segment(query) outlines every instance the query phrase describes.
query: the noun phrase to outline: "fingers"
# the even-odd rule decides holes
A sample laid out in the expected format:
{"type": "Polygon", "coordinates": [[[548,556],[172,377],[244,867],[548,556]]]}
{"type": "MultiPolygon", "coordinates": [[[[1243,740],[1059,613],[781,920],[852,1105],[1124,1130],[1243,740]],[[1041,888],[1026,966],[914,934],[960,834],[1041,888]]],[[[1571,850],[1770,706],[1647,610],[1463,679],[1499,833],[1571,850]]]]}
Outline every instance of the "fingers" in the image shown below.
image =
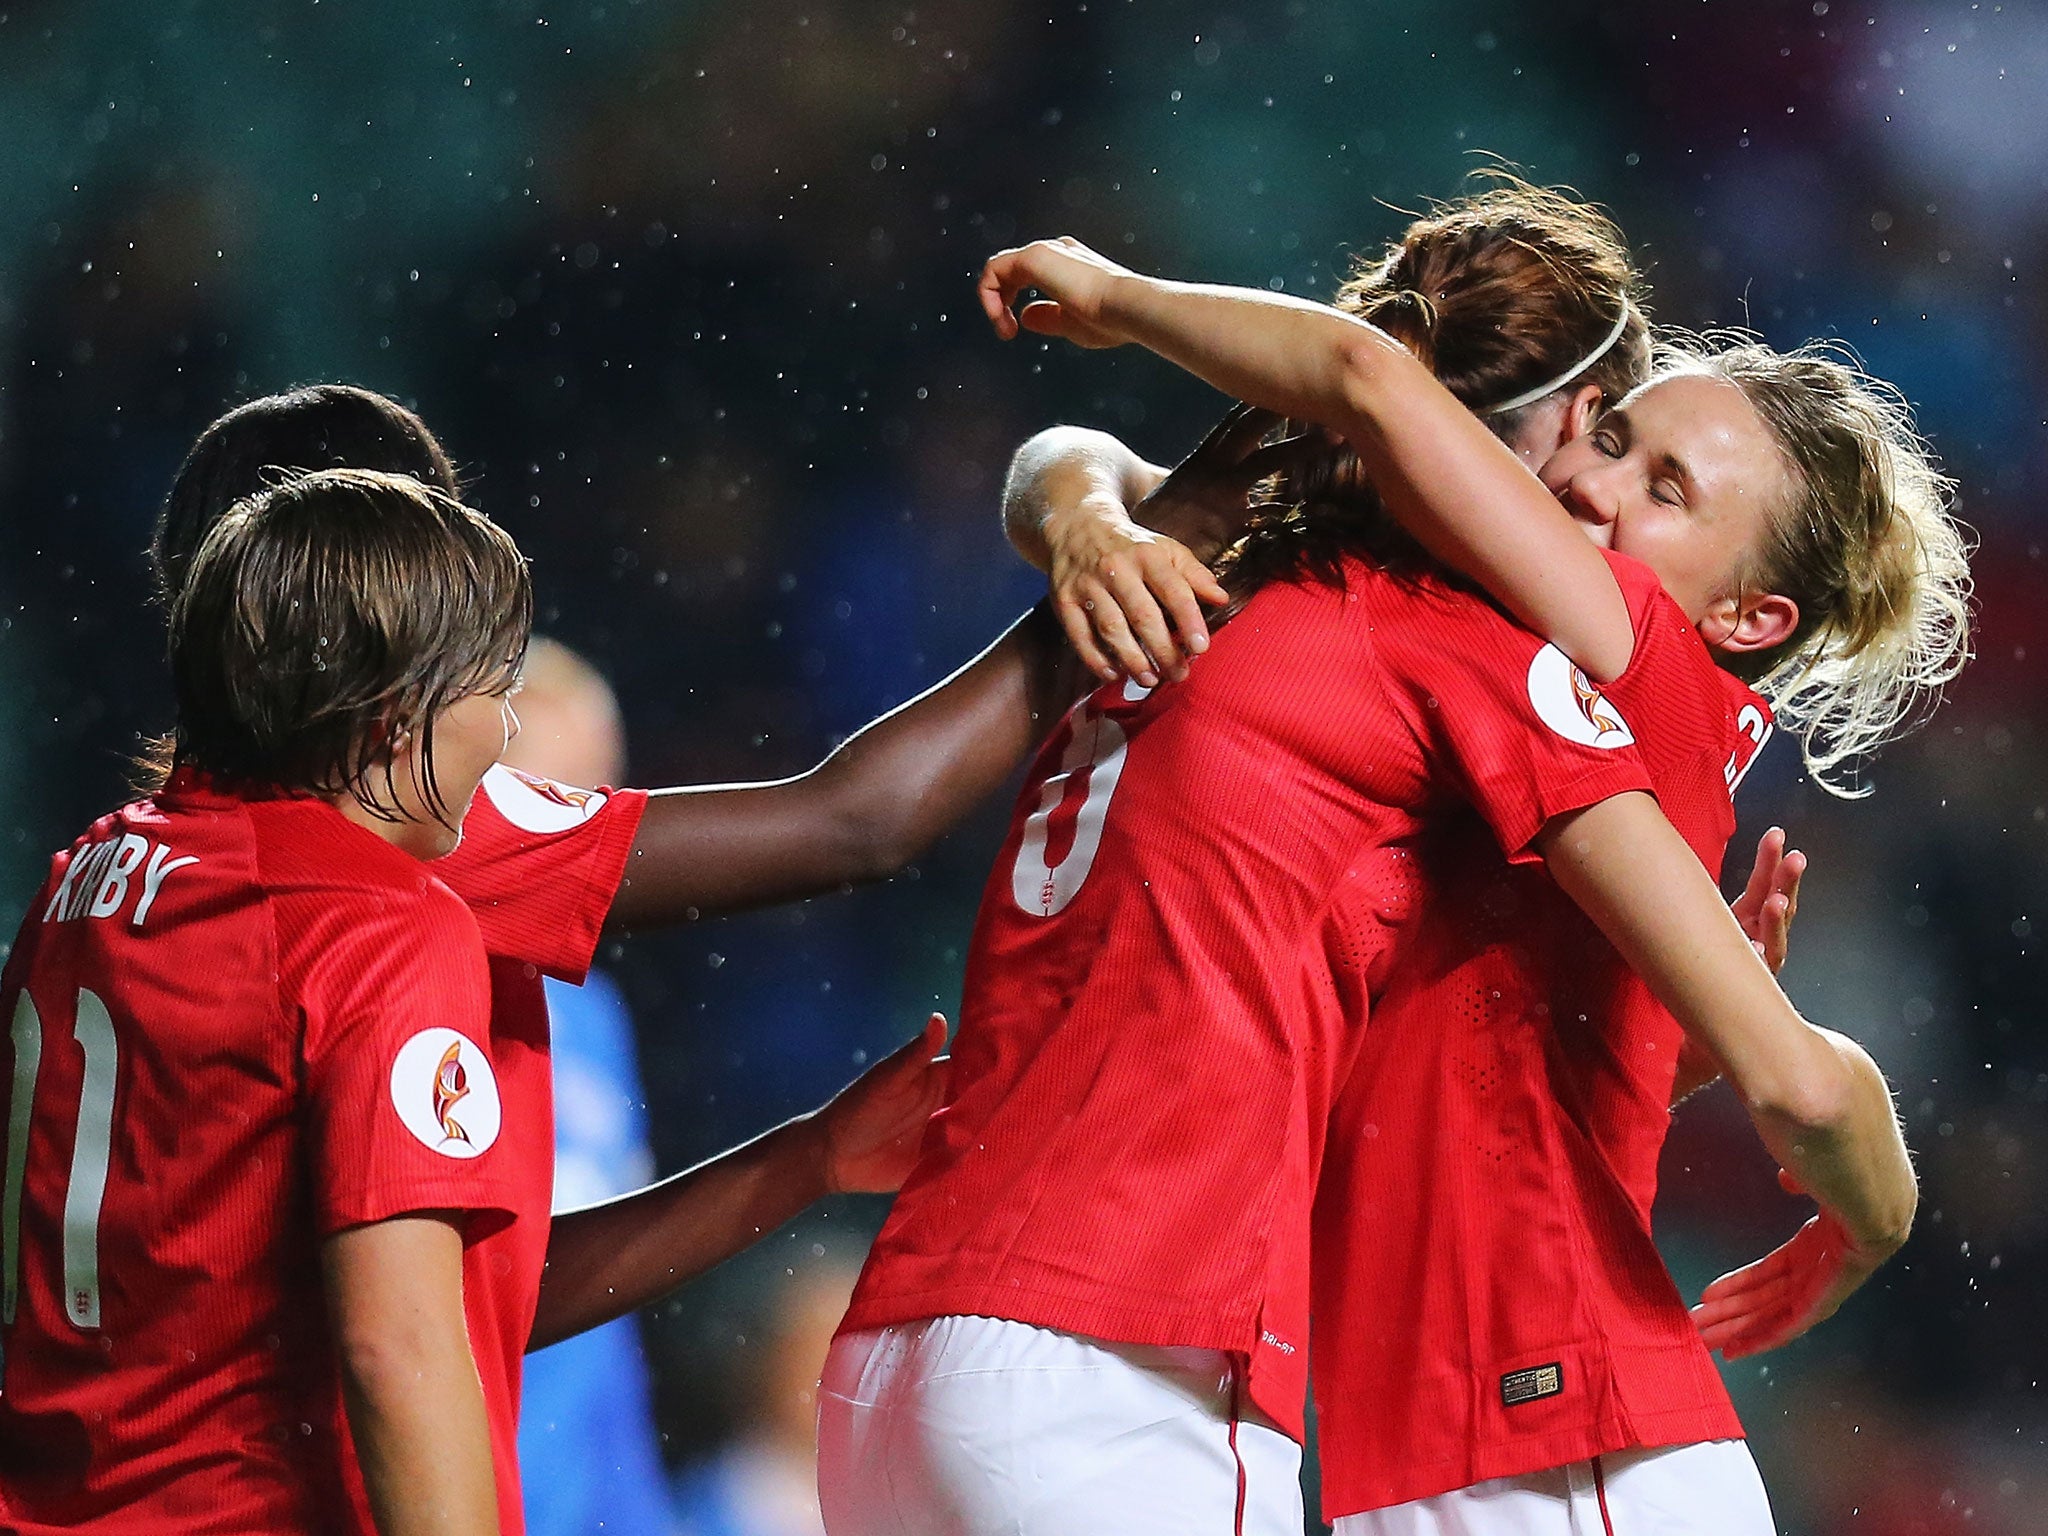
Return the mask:
{"type": "Polygon", "coordinates": [[[1109,592],[1127,624],[1131,644],[1141,653],[1140,666],[1131,668],[1130,674],[1143,686],[1156,686],[1159,673],[1176,682],[1184,678],[1186,669],[1179,647],[1143,571],[1145,563],[1141,557],[1134,568],[1120,563],[1105,574],[1109,592]]]}
{"type": "Polygon", "coordinates": [[[1765,899],[1760,917],[1765,959],[1774,975],[1781,971],[1789,952],[1790,929],[1796,913],[1799,892],[1807,862],[1804,853],[1795,851],[1784,854],[1773,873],[1771,894],[1765,899]]]}
{"type": "Polygon", "coordinates": [[[1001,251],[985,263],[976,286],[977,296],[985,314],[999,338],[1006,340],[1014,339],[1018,333],[1017,321],[1010,308],[1011,301],[1023,285],[1014,283],[1013,272],[1023,252],[1019,249],[1001,251]]]}
{"type": "Polygon", "coordinates": [[[1726,1320],[1751,1314],[1780,1299],[1791,1286],[1792,1280],[1788,1274],[1780,1273],[1738,1290],[1716,1293],[1708,1291],[1691,1311],[1695,1321],[1702,1327],[1726,1324],[1726,1320]]]}
{"type": "Polygon", "coordinates": [[[1113,681],[1125,674],[1098,642],[1089,602],[1078,597],[1061,595],[1055,598],[1055,612],[1069,641],[1082,664],[1094,675],[1106,681],[1113,681]]]}
{"type": "Polygon", "coordinates": [[[1732,907],[1747,922],[1748,915],[1760,912],[1767,897],[1771,892],[1783,855],[1785,835],[1781,827],[1771,827],[1759,840],[1751,869],[1742,892],[1732,907]]]}
{"type": "Polygon", "coordinates": [[[1762,1259],[1720,1277],[1703,1289],[1700,1305],[1718,1308],[1763,1289],[1783,1283],[1789,1269],[1785,1256],[1787,1250],[1783,1247],[1762,1259]]]}
{"type": "Polygon", "coordinates": [[[1832,1316],[1836,1308],[1796,1298],[1788,1304],[1760,1315],[1741,1328],[1732,1328],[1711,1342],[1702,1337],[1710,1349],[1718,1349],[1724,1360],[1733,1361],[1772,1350],[1792,1342],[1832,1316]]]}
{"type": "Polygon", "coordinates": [[[1798,1336],[1821,1319],[1811,1284],[1798,1283],[1799,1277],[1787,1275],[1738,1295],[1702,1301],[1690,1314],[1707,1349],[1720,1351],[1725,1359],[1734,1359],[1774,1348],[1798,1336]]]}
{"type": "Polygon", "coordinates": [[[1807,856],[1801,851],[1793,850],[1785,854],[1779,866],[1776,882],[1776,893],[1783,896],[1787,905],[1785,920],[1788,927],[1796,915],[1803,878],[1808,866],[1807,856]]]}
{"type": "Polygon", "coordinates": [[[1166,571],[1157,575],[1148,574],[1148,584],[1155,597],[1167,611],[1183,646],[1191,654],[1200,654],[1208,649],[1209,633],[1201,606],[1204,601],[1219,606],[1228,599],[1213,574],[1184,549],[1178,549],[1168,558],[1166,571]]]}
{"type": "Polygon", "coordinates": [[[1069,330],[1062,307],[1054,300],[1038,299],[1026,304],[1015,319],[1022,328],[1035,334],[1056,337],[1069,336],[1069,330]]]}
{"type": "Polygon", "coordinates": [[[1775,975],[1782,971],[1789,952],[1790,904],[1783,896],[1774,894],[1766,900],[1759,918],[1761,937],[1757,942],[1757,947],[1769,970],[1775,975]]]}
{"type": "Polygon", "coordinates": [[[895,1071],[907,1067],[923,1068],[945,1047],[946,1022],[942,1014],[933,1013],[919,1033],[892,1051],[878,1066],[882,1071],[895,1071]]]}
{"type": "Polygon", "coordinates": [[[1157,677],[1151,658],[1133,635],[1119,600],[1100,582],[1091,579],[1080,585],[1081,602],[1100,648],[1108,653],[1109,666],[1103,675],[1112,680],[1118,676],[1128,676],[1148,687],[1156,685],[1157,677]]]}

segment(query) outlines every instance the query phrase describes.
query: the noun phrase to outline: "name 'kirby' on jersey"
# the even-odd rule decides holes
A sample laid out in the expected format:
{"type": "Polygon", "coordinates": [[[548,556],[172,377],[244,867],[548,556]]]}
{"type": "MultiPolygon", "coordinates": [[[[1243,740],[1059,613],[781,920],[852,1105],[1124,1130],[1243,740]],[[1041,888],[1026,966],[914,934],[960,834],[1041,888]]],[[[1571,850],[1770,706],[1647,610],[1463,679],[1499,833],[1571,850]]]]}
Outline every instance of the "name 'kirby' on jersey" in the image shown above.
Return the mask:
{"type": "Polygon", "coordinates": [[[144,926],[166,880],[176,871],[199,861],[197,854],[175,855],[170,846],[130,832],[87,845],[68,862],[64,875],[42,911],[43,922],[125,916],[137,928],[144,926]]]}

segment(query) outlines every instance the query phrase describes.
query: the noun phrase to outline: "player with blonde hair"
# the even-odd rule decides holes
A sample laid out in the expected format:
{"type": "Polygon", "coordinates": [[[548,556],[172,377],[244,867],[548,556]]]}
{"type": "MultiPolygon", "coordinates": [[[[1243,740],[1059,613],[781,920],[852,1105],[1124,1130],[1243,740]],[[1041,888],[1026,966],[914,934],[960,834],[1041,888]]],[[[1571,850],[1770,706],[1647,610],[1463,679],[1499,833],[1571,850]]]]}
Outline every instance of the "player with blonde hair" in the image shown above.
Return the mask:
{"type": "MultiPolygon", "coordinates": [[[[1388,937],[1385,868],[1362,882],[1380,927],[1352,947],[1413,953],[1374,973],[1374,1021],[1332,1129],[1332,1184],[1318,1213],[1317,1348],[1328,1512],[1362,1531],[1464,1529],[1463,1484],[1591,1466],[1584,1494],[1603,1503],[1599,1458],[1620,1448],[1707,1442],[1735,1425],[1709,1369],[1658,1370],[1655,1352],[1684,1351],[1675,1293],[1628,1305],[1656,1264],[1646,1217],[1678,1042],[1611,988],[1579,987],[1576,1029],[1562,1004],[1587,941],[1542,912],[1543,889],[1480,874],[1484,849],[1421,843],[1436,889],[1422,909],[1466,913],[1388,937]],[[1484,1081],[1529,1079],[1528,1108],[1544,1079],[1581,1089],[1526,1151],[1564,1189],[1580,1235],[1616,1249],[1606,1268],[1558,1262],[1560,1293],[1500,1275],[1513,1222],[1526,1243],[1558,1202],[1517,1203],[1512,1182],[1474,1201],[1473,1141],[1488,1112],[1443,1076],[1474,1050],[1504,1052],[1484,1081]],[[1615,1326],[1591,1358],[1501,1360],[1502,1343],[1584,1333],[1588,1315],[1615,1326]],[[1387,1339],[1441,1333],[1447,1304],[1496,1322],[1432,1363],[1424,1343],[1388,1352],[1387,1339]],[[1508,1046],[1518,1002],[1485,985],[1530,988],[1548,997],[1542,1049],[1508,1046]],[[1506,895],[1524,902],[1509,929],[1480,915],[1506,895]],[[1665,1052],[1648,1070],[1628,1065],[1629,1050],[1665,1052]],[[1446,1379],[1420,1391],[1417,1371],[1446,1379]]],[[[1348,318],[1256,293],[1147,284],[1063,243],[995,258],[984,285],[999,330],[1018,288],[1039,285],[1052,302],[1024,310],[1027,326],[1094,344],[1136,338],[1263,404],[1338,427],[1407,526],[1585,665],[1573,698],[1601,734],[1627,726],[1595,703],[1624,697],[1647,640],[1625,565],[1597,555],[1585,538],[1644,559],[1704,639],[1786,700],[1819,773],[1871,748],[1962,663],[1967,567],[1935,473],[1895,396],[1814,348],[1784,356],[1753,345],[1685,353],[1592,429],[1568,434],[1554,456],[1507,432],[1583,526],[1580,531],[1428,373],[1436,295],[1416,293],[1401,344],[1348,318]]],[[[1625,793],[1547,825],[1536,841],[1556,877],[1695,1027],[1713,966],[1689,954],[1673,990],[1672,950],[1642,913],[1677,906],[1707,925],[1705,883],[1651,850],[1670,832],[1653,808],[1625,793]]],[[[1828,1313],[1903,1236],[1912,1187],[1892,1133],[1890,1198],[1863,1204],[1844,1163],[1814,1182],[1824,1212],[1776,1256],[1711,1288],[1701,1317],[1709,1339],[1736,1353],[1782,1340],[1828,1313]]],[[[1801,1152],[1761,1080],[1804,1094],[1833,1075],[1804,1048],[1820,1037],[1797,1026],[1732,1039],[1704,1031],[1780,1158],[1801,1152]]],[[[1626,1496],[1654,1500],[1659,1484],[1749,1487],[1754,1495],[1697,1504],[1699,1529],[1769,1529],[1768,1511],[1738,1446],[1687,1444],[1689,1453],[1630,1465],[1626,1496]]],[[[1270,574],[1343,546],[1327,506],[1268,521],[1262,558],[1270,574]]],[[[1486,1486],[1496,1517],[1512,1495],[1569,1504],[1573,1488],[1486,1486]]],[[[1387,545],[1377,507],[1347,531],[1351,548],[1387,545]]],[[[1097,512],[1119,499],[1128,464],[1096,483],[1097,512]]],[[[1726,833],[1688,839],[1715,868],[1726,833]]],[[[1630,707],[1647,756],[1657,726],[1630,707]]],[[[1143,665],[1173,650],[1155,627],[1143,665]]],[[[1327,573],[1369,596],[1355,571],[1327,573]]]]}

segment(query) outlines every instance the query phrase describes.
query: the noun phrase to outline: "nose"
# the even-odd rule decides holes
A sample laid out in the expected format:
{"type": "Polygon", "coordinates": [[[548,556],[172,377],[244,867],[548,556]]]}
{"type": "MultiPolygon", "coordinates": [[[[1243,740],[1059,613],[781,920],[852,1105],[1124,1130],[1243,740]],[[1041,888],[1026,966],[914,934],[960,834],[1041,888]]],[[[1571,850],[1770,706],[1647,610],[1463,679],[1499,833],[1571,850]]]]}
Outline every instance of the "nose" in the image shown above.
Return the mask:
{"type": "Polygon", "coordinates": [[[1611,478],[1594,469],[1575,474],[1560,491],[1560,499],[1575,519],[1604,528],[1612,526],[1618,518],[1619,496],[1611,478]]]}

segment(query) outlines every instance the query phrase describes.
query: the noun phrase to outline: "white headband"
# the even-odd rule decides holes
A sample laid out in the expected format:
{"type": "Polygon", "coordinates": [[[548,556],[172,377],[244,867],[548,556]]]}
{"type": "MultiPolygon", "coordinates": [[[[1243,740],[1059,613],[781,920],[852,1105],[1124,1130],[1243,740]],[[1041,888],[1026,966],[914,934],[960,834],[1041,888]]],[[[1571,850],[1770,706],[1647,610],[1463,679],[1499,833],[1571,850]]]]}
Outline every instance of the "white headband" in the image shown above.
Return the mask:
{"type": "Polygon", "coordinates": [[[1486,408],[1480,414],[1490,416],[1513,410],[1540,400],[1576,380],[1609,352],[1622,336],[1632,312],[1630,305],[1625,302],[1620,314],[1607,335],[1595,348],[1573,367],[1557,377],[1504,401],[1486,408]]]}

